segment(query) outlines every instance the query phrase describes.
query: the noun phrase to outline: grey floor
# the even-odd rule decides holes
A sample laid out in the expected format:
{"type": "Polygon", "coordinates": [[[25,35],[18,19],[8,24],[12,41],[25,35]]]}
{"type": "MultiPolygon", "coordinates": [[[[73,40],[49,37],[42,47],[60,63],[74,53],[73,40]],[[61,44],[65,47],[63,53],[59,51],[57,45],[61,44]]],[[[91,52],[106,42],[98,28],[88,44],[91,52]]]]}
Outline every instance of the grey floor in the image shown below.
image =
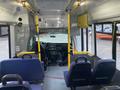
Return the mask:
{"type": "Polygon", "coordinates": [[[47,71],[45,73],[46,75],[45,76],[44,89],[45,90],[69,90],[65,85],[63,74],[63,71],[68,69],[66,68],[68,67],[66,67],[53,66],[49,67],[47,71]]]}
{"type": "MultiPolygon", "coordinates": [[[[70,89],[66,87],[65,82],[63,76],[63,71],[67,70],[67,67],[66,67],[53,66],[49,67],[47,71],[45,73],[44,89],[45,90],[70,90],[70,89]]],[[[112,41],[110,40],[105,40],[97,39],[97,49],[98,53],[97,51],[99,57],[104,58],[113,58],[111,57],[112,53],[111,55],[112,49],[112,41]]],[[[0,36],[0,60],[8,58],[9,54],[8,56],[8,41],[7,37],[3,37],[1,38],[0,36]]],[[[117,41],[117,69],[120,70],[120,43],[119,45],[117,41]]],[[[78,90],[103,90],[99,87],[91,86],[85,86],[87,87],[82,87],[76,89],[78,90]]]]}

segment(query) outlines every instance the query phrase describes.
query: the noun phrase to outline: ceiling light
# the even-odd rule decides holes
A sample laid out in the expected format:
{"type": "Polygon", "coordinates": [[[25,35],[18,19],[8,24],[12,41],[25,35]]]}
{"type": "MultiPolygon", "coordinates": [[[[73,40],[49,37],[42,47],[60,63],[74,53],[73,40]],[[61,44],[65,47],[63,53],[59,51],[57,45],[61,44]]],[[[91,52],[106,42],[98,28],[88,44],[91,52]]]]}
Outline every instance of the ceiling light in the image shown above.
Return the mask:
{"type": "Polygon", "coordinates": [[[27,2],[22,2],[23,7],[30,7],[30,4],[27,2]]]}
{"type": "Polygon", "coordinates": [[[21,7],[23,6],[21,3],[13,2],[13,4],[21,7]]]}
{"type": "Polygon", "coordinates": [[[17,0],[18,3],[22,5],[20,6],[26,7],[30,7],[30,4],[26,1],[28,0],[17,0]]]}
{"type": "Polygon", "coordinates": [[[60,18],[60,17],[58,17],[57,19],[59,22],[60,18]]]}
{"type": "Polygon", "coordinates": [[[25,0],[17,0],[18,3],[25,2],[27,1],[25,0]]]}
{"type": "Polygon", "coordinates": [[[80,6],[81,6],[85,5],[85,1],[84,1],[79,0],[75,1],[73,5],[73,9],[75,9],[79,7],[80,6]]]}
{"type": "Polygon", "coordinates": [[[57,12],[61,12],[61,10],[56,10],[57,12]]]}
{"type": "Polygon", "coordinates": [[[85,2],[81,2],[80,5],[81,6],[85,5],[85,2]]]}
{"type": "Polygon", "coordinates": [[[45,26],[48,27],[48,23],[45,23],[45,26]]]}
{"type": "Polygon", "coordinates": [[[58,24],[61,24],[61,21],[57,21],[58,24]]]}
{"type": "Polygon", "coordinates": [[[79,0],[77,1],[72,5],[75,6],[80,6],[80,1],[79,0]]]}

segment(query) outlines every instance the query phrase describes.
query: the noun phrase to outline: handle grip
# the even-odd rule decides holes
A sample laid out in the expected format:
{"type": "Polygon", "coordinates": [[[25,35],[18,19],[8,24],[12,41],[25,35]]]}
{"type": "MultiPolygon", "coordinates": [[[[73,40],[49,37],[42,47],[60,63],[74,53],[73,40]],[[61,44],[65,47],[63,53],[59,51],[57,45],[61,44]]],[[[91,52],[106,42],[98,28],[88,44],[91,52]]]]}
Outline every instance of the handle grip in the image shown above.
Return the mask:
{"type": "Polygon", "coordinates": [[[87,58],[85,57],[77,57],[79,58],[75,59],[76,64],[80,58],[81,59],[85,61],[86,62],[87,62],[87,58]]]}
{"type": "Polygon", "coordinates": [[[24,54],[22,57],[22,59],[28,58],[26,59],[32,59],[32,55],[28,54],[24,54]]]}
{"type": "Polygon", "coordinates": [[[8,75],[4,75],[1,79],[2,83],[2,85],[6,86],[8,81],[18,81],[18,84],[21,85],[23,84],[22,80],[23,81],[22,77],[16,74],[6,74],[8,75]]]}

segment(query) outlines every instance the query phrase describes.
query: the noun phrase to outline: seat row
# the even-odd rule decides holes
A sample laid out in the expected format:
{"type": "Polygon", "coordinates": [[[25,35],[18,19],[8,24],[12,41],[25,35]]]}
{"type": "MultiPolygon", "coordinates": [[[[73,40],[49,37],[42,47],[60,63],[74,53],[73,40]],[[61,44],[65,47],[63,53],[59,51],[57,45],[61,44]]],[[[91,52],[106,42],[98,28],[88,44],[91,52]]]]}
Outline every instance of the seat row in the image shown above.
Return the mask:
{"type": "Polygon", "coordinates": [[[37,59],[29,59],[25,58],[27,59],[17,58],[12,58],[10,59],[1,61],[0,64],[0,78],[7,74],[16,74],[20,75],[23,79],[23,80],[27,81],[31,83],[38,82],[42,82],[44,78],[44,66],[42,62],[41,62],[37,59]]]}
{"type": "Polygon", "coordinates": [[[72,62],[71,67],[70,65],[70,69],[69,71],[65,71],[64,73],[64,77],[67,87],[69,87],[72,89],[70,90],[75,90],[76,88],[76,87],[89,85],[93,85],[108,84],[110,83],[113,76],[116,70],[116,67],[115,60],[109,59],[102,59],[98,61],[94,67],[95,68],[91,68],[91,63],[87,61],[88,62],[72,62]]]}
{"type": "Polygon", "coordinates": [[[15,58],[11,58],[13,59],[4,60],[0,62],[0,75],[1,81],[0,86],[0,90],[43,90],[41,85],[39,84],[43,82],[44,78],[44,67],[42,62],[41,62],[37,59],[27,59],[15,58]],[[33,87],[29,84],[31,84],[37,87],[37,89],[30,89],[33,87]],[[15,81],[19,83],[16,83],[12,82],[11,84],[7,83],[9,81],[15,81]],[[36,86],[37,85],[39,86],[36,86]]]}

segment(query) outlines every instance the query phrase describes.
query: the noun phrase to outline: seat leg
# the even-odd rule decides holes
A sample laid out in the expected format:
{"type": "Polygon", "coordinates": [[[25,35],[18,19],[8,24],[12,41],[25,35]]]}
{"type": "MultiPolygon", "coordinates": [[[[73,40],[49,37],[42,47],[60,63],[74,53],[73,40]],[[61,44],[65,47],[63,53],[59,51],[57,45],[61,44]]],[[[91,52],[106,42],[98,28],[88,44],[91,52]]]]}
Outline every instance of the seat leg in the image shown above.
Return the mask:
{"type": "Polygon", "coordinates": [[[70,86],[71,90],[76,90],[76,87],[71,87],[70,86]]]}
{"type": "Polygon", "coordinates": [[[72,89],[70,90],[73,90],[73,87],[69,87],[72,89]]]}
{"type": "Polygon", "coordinates": [[[76,87],[73,87],[73,90],[76,90],[76,87]]]}

